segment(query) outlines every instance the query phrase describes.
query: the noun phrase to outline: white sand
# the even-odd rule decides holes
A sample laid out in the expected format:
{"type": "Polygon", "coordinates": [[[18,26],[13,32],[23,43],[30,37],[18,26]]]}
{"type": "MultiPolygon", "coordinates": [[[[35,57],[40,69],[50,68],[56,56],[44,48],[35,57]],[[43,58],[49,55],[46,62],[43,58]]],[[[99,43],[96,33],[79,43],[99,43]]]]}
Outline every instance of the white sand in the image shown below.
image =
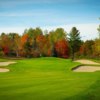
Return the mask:
{"type": "Polygon", "coordinates": [[[92,65],[96,64],[94,65],[100,65],[100,64],[89,60],[77,60],[74,62],[79,62],[83,64],[94,64],[92,65]]]}
{"type": "Polygon", "coordinates": [[[0,68],[0,73],[3,72],[9,72],[11,70],[4,68],[0,68]]]}
{"type": "Polygon", "coordinates": [[[73,70],[75,72],[91,72],[100,71],[100,67],[92,66],[81,66],[73,70]]]}
{"type": "Polygon", "coordinates": [[[0,62],[0,66],[8,66],[9,64],[13,64],[17,62],[13,62],[9,61],[11,62],[0,62]]]}
{"type": "MultiPolygon", "coordinates": [[[[73,70],[75,72],[91,72],[100,71],[100,66],[96,67],[98,66],[81,66],[73,70]]],[[[100,64],[89,60],[77,60],[74,62],[79,62],[83,64],[89,64],[96,65],[100,65],[100,64]]]]}
{"type": "MultiPolygon", "coordinates": [[[[8,65],[16,63],[17,62],[13,62],[9,61],[11,62],[0,62],[0,66],[8,66],[8,65]]],[[[10,70],[6,68],[0,68],[0,72],[9,72],[10,70]]]]}

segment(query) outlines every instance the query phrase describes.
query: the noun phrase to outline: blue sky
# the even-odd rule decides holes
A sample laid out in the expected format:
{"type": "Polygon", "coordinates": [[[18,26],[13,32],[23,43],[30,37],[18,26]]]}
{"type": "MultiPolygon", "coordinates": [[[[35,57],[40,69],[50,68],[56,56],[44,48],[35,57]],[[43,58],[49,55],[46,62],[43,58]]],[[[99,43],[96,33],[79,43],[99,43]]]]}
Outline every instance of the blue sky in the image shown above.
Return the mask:
{"type": "MultiPolygon", "coordinates": [[[[70,30],[68,27],[78,26],[79,30],[84,33],[80,33],[85,35],[85,33],[90,32],[96,32],[94,33],[88,33],[89,34],[97,34],[97,29],[96,31],[97,24],[98,26],[100,22],[98,19],[100,16],[100,1],[98,0],[0,0],[0,27],[1,31],[0,32],[5,31],[3,32],[10,32],[11,28],[14,31],[22,33],[22,31],[24,28],[35,27],[40,27],[52,29],[60,26],[68,29],[68,31],[70,30]],[[87,28],[83,28],[82,30],[82,26],[87,28]],[[89,26],[86,27],[86,26],[87,25],[89,26]],[[8,28],[8,31],[7,30],[8,28]],[[19,30],[21,31],[18,31],[19,30]]],[[[96,35],[92,37],[94,38],[96,35]]]]}

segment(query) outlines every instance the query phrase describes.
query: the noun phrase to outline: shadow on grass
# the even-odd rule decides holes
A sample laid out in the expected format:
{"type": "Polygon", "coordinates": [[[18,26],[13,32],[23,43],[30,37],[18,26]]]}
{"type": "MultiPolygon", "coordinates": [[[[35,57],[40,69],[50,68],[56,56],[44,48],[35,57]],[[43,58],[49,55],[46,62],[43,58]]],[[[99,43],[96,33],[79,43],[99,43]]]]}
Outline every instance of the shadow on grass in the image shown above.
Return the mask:
{"type": "Polygon", "coordinates": [[[91,87],[84,91],[74,96],[67,98],[63,99],[66,100],[100,100],[100,80],[99,80],[95,82],[96,83],[91,86],[91,87]]]}

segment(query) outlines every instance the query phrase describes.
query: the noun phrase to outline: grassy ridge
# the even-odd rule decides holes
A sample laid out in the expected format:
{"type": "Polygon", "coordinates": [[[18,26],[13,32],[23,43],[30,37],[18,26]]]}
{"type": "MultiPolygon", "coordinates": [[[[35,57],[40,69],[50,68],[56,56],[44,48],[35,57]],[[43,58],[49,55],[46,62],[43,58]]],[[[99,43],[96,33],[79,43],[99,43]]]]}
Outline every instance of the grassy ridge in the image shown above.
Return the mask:
{"type": "Polygon", "coordinates": [[[7,66],[7,68],[10,68],[11,72],[5,73],[0,73],[0,100],[99,100],[100,98],[99,94],[100,92],[100,86],[98,83],[98,82],[100,83],[99,77],[100,79],[100,74],[99,72],[89,73],[76,73],[71,71],[72,68],[78,65],[79,65],[79,63],[73,62],[70,60],[63,59],[57,58],[37,58],[35,59],[29,59],[21,60],[17,60],[17,63],[12,65],[7,66]]]}

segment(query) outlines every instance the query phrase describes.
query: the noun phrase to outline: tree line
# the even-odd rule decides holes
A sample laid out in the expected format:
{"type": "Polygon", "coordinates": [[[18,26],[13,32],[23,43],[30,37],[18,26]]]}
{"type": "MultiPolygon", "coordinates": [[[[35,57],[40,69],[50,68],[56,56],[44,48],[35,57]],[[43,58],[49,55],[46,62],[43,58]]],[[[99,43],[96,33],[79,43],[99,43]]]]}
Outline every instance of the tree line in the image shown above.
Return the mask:
{"type": "MultiPolygon", "coordinates": [[[[23,34],[24,35],[20,35],[17,33],[11,33],[5,34],[7,33],[2,33],[0,36],[0,56],[5,57],[5,56],[10,57],[25,57],[29,58],[34,57],[57,57],[66,58],[70,58],[74,59],[76,57],[100,57],[100,37],[94,40],[89,40],[85,41],[85,42],[81,40],[79,29],[78,31],[76,27],[73,27],[70,32],[71,33],[67,33],[63,28],[58,28],[49,32],[47,30],[43,32],[44,31],[40,28],[38,28],[32,29],[34,28],[26,29],[23,34]]],[[[100,31],[100,26],[98,29],[99,33],[100,31]]]]}

